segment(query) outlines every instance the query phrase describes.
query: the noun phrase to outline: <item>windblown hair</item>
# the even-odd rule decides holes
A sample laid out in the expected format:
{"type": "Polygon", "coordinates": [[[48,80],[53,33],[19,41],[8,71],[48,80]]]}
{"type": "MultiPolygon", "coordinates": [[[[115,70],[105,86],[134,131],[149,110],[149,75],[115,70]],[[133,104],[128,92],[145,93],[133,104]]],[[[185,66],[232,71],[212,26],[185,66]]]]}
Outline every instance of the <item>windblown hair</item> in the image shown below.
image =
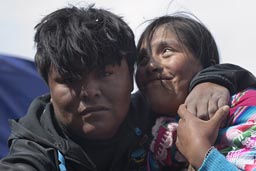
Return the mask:
{"type": "Polygon", "coordinates": [[[173,32],[177,37],[182,46],[188,49],[192,53],[195,58],[199,59],[204,69],[205,68],[219,63],[219,54],[217,46],[215,41],[212,35],[208,29],[200,22],[188,14],[182,13],[176,13],[178,14],[164,16],[154,19],[152,23],[150,23],[142,34],[138,42],[137,49],[139,51],[141,47],[143,42],[147,44],[148,53],[151,54],[151,50],[150,43],[154,33],[158,28],[163,26],[173,32]]]}
{"type": "Polygon", "coordinates": [[[96,9],[92,4],[86,8],[80,8],[73,6],[60,9],[48,15],[42,19],[40,23],[35,26],[36,32],[34,40],[35,40],[36,48],[35,62],[39,72],[45,81],[48,83],[48,75],[52,67],[56,69],[60,75],[79,78],[95,69],[103,67],[103,69],[106,65],[119,64],[124,57],[127,61],[128,65],[131,74],[133,74],[134,68],[134,64],[136,60],[136,48],[134,40],[134,35],[130,27],[124,22],[122,18],[104,9],[96,9]]]}

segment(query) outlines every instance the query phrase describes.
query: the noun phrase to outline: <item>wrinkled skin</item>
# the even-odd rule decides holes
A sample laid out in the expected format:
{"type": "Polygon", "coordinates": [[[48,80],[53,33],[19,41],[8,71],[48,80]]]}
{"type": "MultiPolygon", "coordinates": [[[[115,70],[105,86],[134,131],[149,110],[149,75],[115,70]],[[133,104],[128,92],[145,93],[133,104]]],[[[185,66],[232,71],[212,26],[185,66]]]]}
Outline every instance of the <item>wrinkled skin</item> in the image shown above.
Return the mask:
{"type": "Polygon", "coordinates": [[[132,76],[129,72],[128,66],[126,60],[122,59],[120,67],[118,64],[114,65],[108,65],[105,69],[95,70],[85,76],[80,80],[75,80],[71,78],[65,78],[59,75],[57,71],[52,67],[49,77],[49,84],[51,99],[53,105],[56,118],[63,124],[67,131],[73,138],[99,140],[104,139],[108,139],[113,137],[126,116],[128,112],[130,101],[130,94],[133,88],[132,76]]]}
{"type": "Polygon", "coordinates": [[[222,86],[213,83],[207,82],[209,83],[203,83],[199,84],[195,87],[192,90],[187,97],[185,101],[188,111],[189,111],[200,119],[207,120],[212,117],[213,117],[214,113],[221,107],[228,104],[228,102],[230,98],[230,94],[228,89],[222,86]]]}

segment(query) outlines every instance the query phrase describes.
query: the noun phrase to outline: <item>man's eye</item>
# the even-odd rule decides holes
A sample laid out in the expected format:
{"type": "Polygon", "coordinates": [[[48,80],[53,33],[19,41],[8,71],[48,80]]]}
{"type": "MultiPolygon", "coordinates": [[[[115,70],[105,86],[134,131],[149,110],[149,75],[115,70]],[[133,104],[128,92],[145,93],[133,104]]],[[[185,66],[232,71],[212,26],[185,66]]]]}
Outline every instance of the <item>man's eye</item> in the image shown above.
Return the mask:
{"type": "Polygon", "coordinates": [[[74,78],[61,78],[63,79],[58,79],[55,81],[61,84],[64,84],[68,85],[72,84],[76,81],[78,81],[74,78]]]}
{"type": "Polygon", "coordinates": [[[76,80],[71,78],[69,79],[64,79],[63,82],[65,84],[73,84],[75,81],[76,80]]]}
{"type": "Polygon", "coordinates": [[[107,71],[103,73],[103,76],[106,77],[110,76],[114,73],[112,72],[107,72],[107,71]]]}
{"type": "Polygon", "coordinates": [[[100,77],[108,77],[112,75],[114,73],[111,71],[101,71],[99,74],[100,77]]]}

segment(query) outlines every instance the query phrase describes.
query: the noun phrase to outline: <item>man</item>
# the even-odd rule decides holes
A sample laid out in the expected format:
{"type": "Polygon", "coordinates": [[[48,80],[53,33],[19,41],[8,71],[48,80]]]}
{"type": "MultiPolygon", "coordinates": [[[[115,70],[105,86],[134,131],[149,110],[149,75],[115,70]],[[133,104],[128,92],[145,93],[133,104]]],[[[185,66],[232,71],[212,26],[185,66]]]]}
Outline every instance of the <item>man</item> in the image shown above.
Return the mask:
{"type": "Polygon", "coordinates": [[[143,153],[137,153],[144,147],[142,128],[137,127],[137,123],[146,127],[146,117],[138,114],[133,105],[130,104],[133,87],[133,72],[136,59],[136,50],[133,32],[121,18],[108,11],[90,6],[86,8],[69,7],[58,10],[45,17],[36,27],[35,41],[37,46],[35,60],[38,70],[50,89],[50,95],[46,95],[34,100],[30,107],[26,116],[18,121],[11,121],[12,133],[9,140],[10,148],[10,154],[2,162],[0,168],[18,170],[57,170],[61,168],[69,170],[122,170],[136,168],[140,168],[140,157],[145,157],[143,153]]]}

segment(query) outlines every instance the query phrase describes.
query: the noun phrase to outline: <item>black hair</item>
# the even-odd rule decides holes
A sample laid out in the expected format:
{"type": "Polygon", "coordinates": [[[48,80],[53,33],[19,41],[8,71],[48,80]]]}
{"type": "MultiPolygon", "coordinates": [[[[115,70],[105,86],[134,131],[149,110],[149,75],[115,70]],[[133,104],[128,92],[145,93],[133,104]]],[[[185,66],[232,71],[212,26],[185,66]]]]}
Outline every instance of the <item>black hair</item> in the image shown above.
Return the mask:
{"type": "Polygon", "coordinates": [[[195,58],[199,59],[204,69],[205,68],[219,63],[219,54],[217,46],[215,41],[212,35],[208,29],[200,22],[193,18],[192,19],[192,14],[190,15],[187,13],[175,13],[177,14],[162,16],[155,19],[150,23],[142,34],[138,42],[137,49],[139,51],[142,45],[142,43],[147,42],[148,51],[147,53],[151,54],[150,42],[154,33],[159,27],[163,26],[167,29],[170,29],[177,37],[181,44],[191,52],[195,58]]]}
{"type": "Polygon", "coordinates": [[[67,7],[57,10],[43,18],[40,23],[35,26],[36,32],[34,39],[36,46],[35,62],[39,72],[45,81],[48,83],[48,75],[50,71],[50,68],[54,67],[59,74],[63,76],[67,76],[77,78],[81,78],[81,76],[88,73],[97,68],[105,67],[106,65],[119,64],[124,57],[127,61],[130,73],[133,74],[134,66],[136,59],[136,48],[134,40],[134,35],[130,27],[123,21],[122,17],[116,15],[107,10],[95,8],[93,4],[85,8],[80,8],[73,6],[67,7]]]}

